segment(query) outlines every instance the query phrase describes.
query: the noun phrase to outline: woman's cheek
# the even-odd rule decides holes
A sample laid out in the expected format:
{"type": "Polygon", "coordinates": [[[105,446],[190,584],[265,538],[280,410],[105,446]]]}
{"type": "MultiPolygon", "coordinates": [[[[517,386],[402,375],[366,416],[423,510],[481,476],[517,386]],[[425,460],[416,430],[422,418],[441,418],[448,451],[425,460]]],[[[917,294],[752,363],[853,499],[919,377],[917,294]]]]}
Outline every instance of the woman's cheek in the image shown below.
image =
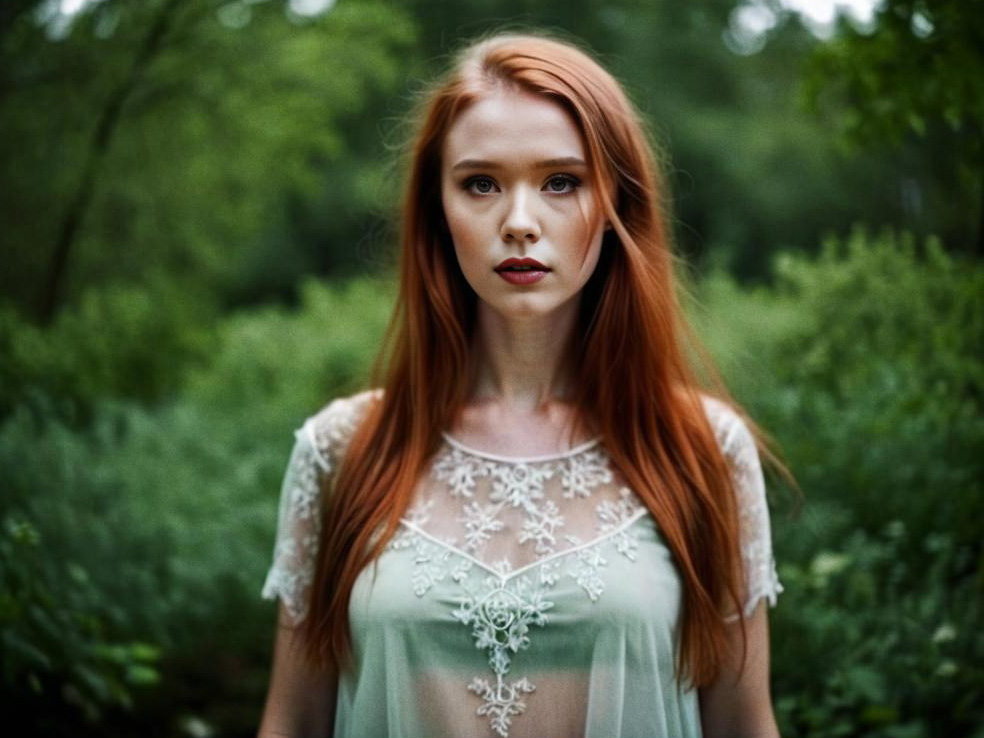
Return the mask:
{"type": "Polygon", "coordinates": [[[485,260],[481,245],[481,239],[477,238],[465,228],[455,228],[454,224],[449,224],[451,230],[452,240],[460,269],[468,281],[474,288],[486,277],[484,268],[485,260]]]}

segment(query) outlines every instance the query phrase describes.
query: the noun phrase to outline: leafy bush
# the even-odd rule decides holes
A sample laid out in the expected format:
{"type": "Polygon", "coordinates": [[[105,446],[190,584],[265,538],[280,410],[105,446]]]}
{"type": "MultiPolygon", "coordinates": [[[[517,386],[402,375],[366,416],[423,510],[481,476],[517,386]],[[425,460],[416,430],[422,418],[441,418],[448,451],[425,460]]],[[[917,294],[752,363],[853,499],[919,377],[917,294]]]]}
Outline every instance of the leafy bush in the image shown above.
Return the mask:
{"type": "Polygon", "coordinates": [[[5,637],[19,651],[4,650],[4,691],[41,679],[42,694],[12,704],[7,712],[42,735],[62,735],[44,716],[58,715],[63,734],[84,735],[83,717],[104,722],[89,724],[94,735],[166,735],[218,725],[243,735],[254,729],[267,674],[273,608],[257,597],[271,554],[280,482],[293,440],[291,432],[309,414],[357,381],[375,350],[389,308],[385,289],[359,279],[341,287],[307,282],[299,309],[266,308],[240,312],[216,327],[209,367],[190,372],[180,398],[144,408],[127,398],[93,400],[84,425],[63,416],[39,386],[31,402],[20,404],[0,426],[0,463],[7,488],[0,504],[0,519],[7,519],[0,615],[5,637]],[[133,692],[149,678],[152,665],[162,674],[158,689],[133,692]],[[121,713],[135,701],[135,714],[121,713]]]}
{"type": "Polygon", "coordinates": [[[51,327],[43,328],[26,321],[12,307],[0,307],[0,418],[37,395],[44,395],[62,416],[84,420],[93,404],[107,396],[147,402],[158,402],[177,391],[187,367],[203,360],[211,339],[209,323],[215,309],[203,295],[183,289],[179,284],[158,282],[150,288],[115,285],[86,292],[77,306],[63,310],[51,327]]]}
{"type": "Polygon", "coordinates": [[[273,305],[232,314],[222,322],[208,365],[190,371],[182,393],[182,403],[210,412],[215,422],[226,424],[232,432],[243,432],[243,442],[254,443],[257,433],[279,433],[291,423],[321,405],[336,394],[353,389],[364,377],[375,354],[392,304],[392,285],[373,278],[358,278],[332,285],[310,279],[301,284],[299,305],[296,311],[273,305]]]}
{"type": "MultiPolygon", "coordinates": [[[[113,641],[110,635],[118,607],[104,601],[102,594],[79,564],[52,556],[45,549],[46,543],[31,524],[13,514],[7,514],[0,528],[0,636],[5,656],[3,664],[6,700],[33,705],[39,699],[47,703],[50,709],[39,714],[39,721],[47,732],[55,728],[62,712],[50,713],[51,702],[57,705],[62,699],[92,721],[100,717],[104,706],[132,707],[133,688],[156,683],[160,679],[156,665],[160,650],[146,643],[113,641]]],[[[10,715],[15,709],[8,705],[4,713],[10,715]]]]}
{"type": "Polygon", "coordinates": [[[845,240],[830,239],[816,259],[785,254],[776,263],[777,287],[744,293],[720,274],[706,283],[703,294],[706,334],[739,396],[780,442],[808,500],[802,521],[775,515],[773,524],[780,575],[787,588],[773,616],[774,684],[784,736],[971,736],[984,722],[984,637],[975,625],[981,614],[982,521],[984,517],[984,420],[981,410],[984,370],[978,358],[984,354],[984,267],[946,254],[933,239],[918,248],[911,237],[887,232],[873,238],[859,228],[845,240]]]}

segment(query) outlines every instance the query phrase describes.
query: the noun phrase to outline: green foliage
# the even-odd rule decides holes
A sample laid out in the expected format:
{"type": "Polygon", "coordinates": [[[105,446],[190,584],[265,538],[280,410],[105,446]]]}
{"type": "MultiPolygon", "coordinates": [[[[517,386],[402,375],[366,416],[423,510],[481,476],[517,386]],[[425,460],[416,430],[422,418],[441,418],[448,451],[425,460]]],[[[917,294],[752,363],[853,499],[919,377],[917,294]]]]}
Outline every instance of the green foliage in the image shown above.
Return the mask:
{"type": "Polygon", "coordinates": [[[981,584],[972,573],[980,566],[979,552],[969,545],[958,545],[952,532],[943,531],[924,536],[915,535],[901,519],[890,520],[874,535],[858,527],[842,536],[821,528],[812,520],[806,546],[827,546],[802,557],[802,548],[785,546],[787,562],[780,566],[780,577],[787,589],[785,607],[774,620],[773,650],[776,709],[784,735],[817,737],[852,736],[900,737],[970,736],[982,719],[981,699],[984,694],[984,671],[980,667],[984,644],[978,625],[983,614],[981,584]]]}
{"type": "MultiPolygon", "coordinates": [[[[772,251],[791,247],[811,251],[828,230],[840,231],[862,216],[871,223],[904,221],[917,231],[943,233],[948,244],[976,228],[976,180],[954,181],[952,169],[966,147],[947,138],[908,143],[900,155],[874,149],[844,153],[831,123],[807,113],[796,104],[803,62],[821,43],[796,23],[778,23],[763,50],[739,57],[725,43],[735,0],[702,0],[686,3],[503,0],[491,6],[486,0],[342,0],[314,19],[288,14],[285,0],[103,0],[85,5],[68,30],[54,39],[26,8],[52,10],[57,4],[27,1],[0,17],[0,175],[7,186],[0,188],[1,301],[30,313],[52,279],[53,250],[73,211],[79,220],[65,268],[62,306],[75,306],[87,289],[120,280],[141,285],[150,273],[194,281],[225,306],[291,298],[294,283],[306,273],[335,277],[372,270],[394,200],[393,153],[410,98],[463,40],[507,22],[570,33],[591,46],[624,82],[663,145],[676,242],[697,262],[709,257],[748,280],[765,276],[772,251]],[[151,45],[151,32],[162,17],[166,32],[151,45]]],[[[830,107],[835,118],[849,105],[836,98],[830,107]]],[[[909,88],[889,83],[886,94],[909,88]]]]}
{"type": "Polygon", "coordinates": [[[848,104],[835,121],[844,134],[859,142],[891,142],[899,145],[908,133],[925,136],[929,126],[943,124],[953,132],[963,133],[961,154],[975,169],[984,163],[984,56],[980,51],[984,38],[984,4],[979,0],[886,0],[877,7],[872,29],[860,30],[842,23],[838,37],[816,49],[809,65],[805,94],[816,110],[822,98],[835,94],[848,104]]]}
{"type": "Polygon", "coordinates": [[[919,251],[910,237],[887,234],[870,242],[860,230],[844,242],[830,240],[815,263],[791,256],[778,260],[779,292],[798,302],[805,323],[775,346],[771,365],[781,386],[803,389],[776,395],[766,412],[815,430],[795,438],[800,456],[812,460],[832,456],[838,460],[839,473],[807,467],[803,476],[811,489],[860,508],[858,522],[873,532],[886,518],[912,519],[917,534],[950,529],[964,542],[977,539],[974,523],[984,515],[984,480],[978,460],[984,437],[981,403],[984,396],[984,368],[973,358],[984,355],[984,271],[972,262],[947,256],[932,239],[919,251]],[[899,496],[897,489],[961,490],[962,494],[899,496]]]}
{"type": "Polygon", "coordinates": [[[908,234],[870,237],[860,228],[844,240],[829,239],[816,260],[786,253],[776,260],[777,287],[744,293],[722,274],[704,284],[704,333],[735,391],[779,442],[806,495],[805,515],[795,521],[774,513],[773,524],[780,578],[787,588],[773,617],[774,690],[783,736],[969,736],[984,719],[984,639],[978,627],[984,596],[981,522],[984,518],[984,417],[981,406],[984,375],[979,359],[984,353],[984,270],[976,263],[948,256],[932,238],[919,248],[908,234]]]}
{"type": "MultiPolygon", "coordinates": [[[[61,390],[61,370],[52,369],[48,388],[39,363],[34,389],[0,425],[0,468],[5,469],[0,519],[6,519],[0,615],[4,634],[4,687],[15,691],[37,671],[42,696],[12,704],[5,713],[43,735],[62,734],[45,721],[53,714],[65,726],[107,707],[130,708],[137,683],[151,679],[150,665],[162,674],[159,692],[141,690],[130,717],[118,714],[90,730],[102,736],[115,725],[120,734],[171,735],[185,724],[222,725],[246,735],[255,724],[268,667],[272,610],[258,600],[258,590],[269,563],[279,486],[295,429],[308,414],[364,378],[390,310],[389,288],[376,281],[359,280],[337,287],[309,280],[297,310],[266,308],[240,311],[215,327],[207,363],[189,370],[175,399],[143,406],[107,383],[102,398],[92,399],[86,419],[66,418],[59,405],[46,399],[61,390]],[[210,695],[207,708],[199,709],[202,694],[210,695]]],[[[100,341],[119,348],[121,364],[131,351],[128,320],[103,324],[100,341]]],[[[143,375],[151,388],[174,357],[161,352],[143,375]]],[[[59,339],[66,335],[57,324],[48,332],[59,339]]]]}
{"type": "Polygon", "coordinates": [[[190,372],[183,397],[192,406],[213,409],[217,421],[243,428],[282,428],[284,416],[297,418],[333,395],[363,380],[378,349],[384,326],[392,306],[393,290],[390,283],[376,278],[358,278],[332,286],[308,278],[301,284],[298,310],[269,306],[230,315],[219,328],[216,349],[207,366],[190,372]]]}
{"type": "MultiPolygon", "coordinates": [[[[3,299],[33,309],[37,296],[52,279],[53,249],[74,207],[81,222],[67,261],[66,302],[74,302],[87,288],[122,279],[137,284],[160,272],[196,282],[228,301],[248,300],[257,290],[287,294],[299,274],[323,266],[326,245],[292,239],[293,215],[306,203],[322,196],[326,174],[353,180],[380,171],[377,140],[369,151],[349,132],[361,115],[404,79],[403,60],[414,37],[414,24],[394,4],[373,2],[340,3],[332,12],[307,19],[287,17],[284,2],[242,3],[107,0],[88,6],[66,37],[54,42],[26,13],[0,41],[0,173],[9,184],[0,200],[5,268],[0,274],[3,299]]],[[[345,219],[354,211],[364,218],[370,206],[351,188],[317,204],[345,219]]],[[[351,232],[326,247],[343,263],[356,262],[351,232]]]]}
{"type": "MultiPolygon", "coordinates": [[[[898,157],[901,180],[896,180],[909,227],[944,235],[948,244],[979,256],[984,250],[984,27],[983,0],[885,0],[876,7],[871,27],[862,30],[842,21],[834,38],[814,49],[805,68],[801,96],[806,108],[824,120],[828,129],[839,137],[846,152],[865,158],[890,152],[898,157]]],[[[872,182],[872,190],[884,191],[887,181],[872,182]]],[[[866,214],[867,222],[880,222],[866,214]]]]}
{"type": "Polygon", "coordinates": [[[206,322],[214,310],[207,299],[193,294],[178,284],[160,281],[150,288],[116,285],[86,292],[75,309],[61,313],[54,324],[45,330],[25,320],[11,307],[0,307],[0,418],[38,392],[58,404],[63,416],[85,416],[96,401],[107,396],[153,403],[171,395],[180,386],[185,368],[204,359],[211,334],[206,322]]]}
{"type": "MultiPolygon", "coordinates": [[[[56,709],[55,715],[42,713],[38,718],[38,727],[52,728],[52,717],[62,717],[62,702],[77,708],[90,723],[98,720],[106,707],[132,707],[134,689],[158,684],[160,676],[157,666],[161,651],[156,647],[139,641],[121,642],[113,639],[119,606],[104,600],[104,592],[94,585],[86,569],[75,561],[52,556],[46,541],[32,524],[15,513],[9,513],[0,520],[0,641],[3,647],[3,677],[5,700],[22,702],[22,707],[56,709]]],[[[4,713],[9,715],[14,709],[8,706],[4,713]]]]}

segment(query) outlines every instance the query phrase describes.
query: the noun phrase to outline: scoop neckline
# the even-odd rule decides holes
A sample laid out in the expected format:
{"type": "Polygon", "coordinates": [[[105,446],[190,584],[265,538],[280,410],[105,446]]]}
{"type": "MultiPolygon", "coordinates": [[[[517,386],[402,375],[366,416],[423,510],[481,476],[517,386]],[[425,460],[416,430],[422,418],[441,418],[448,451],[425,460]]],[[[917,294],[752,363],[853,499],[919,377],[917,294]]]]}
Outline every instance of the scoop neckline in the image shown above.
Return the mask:
{"type": "Polygon", "coordinates": [[[442,431],[441,435],[451,446],[472,455],[491,460],[507,463],[531,463],[551,461],[565,458],[579,454],[597,445],[602,439],[600,434],[567,450],[550,454],[523,457],[505,456],[473,448],[459,441],[446,432],[442,431]]]}

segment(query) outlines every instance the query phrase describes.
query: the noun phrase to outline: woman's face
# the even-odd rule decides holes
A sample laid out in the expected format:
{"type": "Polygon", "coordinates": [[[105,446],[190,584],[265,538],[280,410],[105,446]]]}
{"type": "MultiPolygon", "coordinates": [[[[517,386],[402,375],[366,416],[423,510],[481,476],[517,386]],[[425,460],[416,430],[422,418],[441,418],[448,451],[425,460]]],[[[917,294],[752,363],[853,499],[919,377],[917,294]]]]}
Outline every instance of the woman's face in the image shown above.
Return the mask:
{"type": "Polygon", "coordinates": [[[457,117],[443,143],[441,180],[442,204],[460,268],[479,299],[505,318],[545,316],[577,297],[598,263],[605,225],[589,170],[581,136],[571,117],[560,105],[540,95],[505,89],[475,102],[457,117]],[[508,259],[535,260],[533,271],[508,270],[508,259]]]}

